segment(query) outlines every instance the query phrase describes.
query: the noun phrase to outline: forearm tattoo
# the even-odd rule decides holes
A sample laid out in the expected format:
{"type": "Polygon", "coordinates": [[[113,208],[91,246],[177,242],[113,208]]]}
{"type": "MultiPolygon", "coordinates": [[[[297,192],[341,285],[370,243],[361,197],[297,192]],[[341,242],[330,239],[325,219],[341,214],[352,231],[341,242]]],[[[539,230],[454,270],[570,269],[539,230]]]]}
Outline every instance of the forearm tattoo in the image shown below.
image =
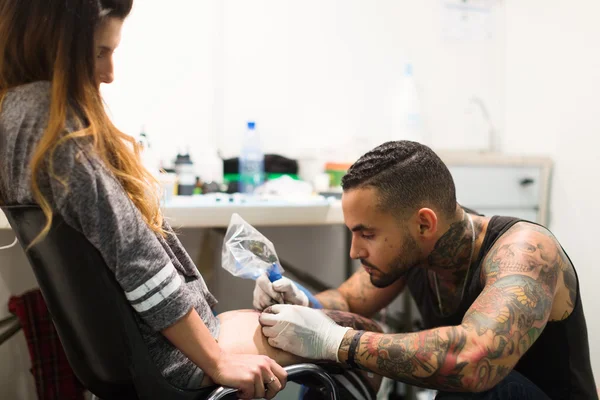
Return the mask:
{"type": "Polygon", "coordinates": [[[382,332],[382,328],[374,321],[368,318],[352,313],[334,310],[324,310],[324,313],[334,320],[338,324],[345,327],[349,327],[355,330],[362,330],[374,332],[382,332]]]}
{"type": "MultiPolygon", "coordinates": [[[[575,303],[576,281],[572,267],[557,241],[549,232],[540,228],[532,230],[532,225],[518,223],[500,238],[486,257],[482,266],[485,288],[466,314],[461,325],[405,334],[384,335],[375,333],[365,333],[361,339],[356,355],[356,361],[363,367],[376,373],[419,386],[452,391],[480,391],[492,387],[505,377],[542,333],[550,315],[561,275],[570,293],[570,302],[575,303]]],[[[346,337],[342,344],[339,358],[344,359],[350,338],[346,337]]]]}
{"type": "Polygon", "coordinates": [[[318,294],[316,297],[322,305],[324,309],[332,310],[345,311],[349,311],[349,307],[347,302],[340,292],[338,290],[332,289],[318,294]]]}

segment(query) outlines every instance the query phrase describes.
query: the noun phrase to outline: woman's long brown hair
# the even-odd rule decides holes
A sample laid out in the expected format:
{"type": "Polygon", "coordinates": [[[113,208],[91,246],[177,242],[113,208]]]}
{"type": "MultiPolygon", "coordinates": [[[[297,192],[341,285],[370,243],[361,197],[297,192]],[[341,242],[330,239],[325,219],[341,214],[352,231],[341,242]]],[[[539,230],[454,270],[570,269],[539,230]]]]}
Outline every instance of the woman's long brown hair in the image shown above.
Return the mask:
{"type": "Polygon", "coordinates": [[[0,103],[10,89],[36,81],[51,81],[51,102],[48,125],[36,148],[31,160],[33,195],[47,217],[47,224],[38,238],[42,238],[50,230],[53,211],[49,202],[40,191],[38,176],[45,172],[68,185],[66,178],[55,176],[52,166],[53,153],[63,141],[85,137],[89,138],[96,156],[112,171],[150,228],[157,233],[164,235],[162,218],[156,181],[141,163],[137,145],[133,138],[119,131],[107,117],[94,74],[94,33],[102,19],[111,17],[125,19],[132,8],[132,0],[0,0],[0,89],[0,103]],[[81,129],[75,132],[65,132],[65,124],[68,118],[75,118],[81,129]]]}

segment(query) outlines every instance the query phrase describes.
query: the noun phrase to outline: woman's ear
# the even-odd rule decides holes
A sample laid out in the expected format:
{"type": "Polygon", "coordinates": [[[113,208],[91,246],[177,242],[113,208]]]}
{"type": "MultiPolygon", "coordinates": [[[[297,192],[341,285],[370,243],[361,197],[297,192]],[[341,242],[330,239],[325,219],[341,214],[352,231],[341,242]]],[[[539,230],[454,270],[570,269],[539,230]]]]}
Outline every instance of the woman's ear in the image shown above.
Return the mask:
{"type": "Polygon", "coordinates": [[[438,219],[436,213],[432,210],[428,208],[421,208],[417,213],[417,219],[419,226],[419,234],[422,238],[427,239],[433,237],[437,233],[438,225],[438,219]]]}

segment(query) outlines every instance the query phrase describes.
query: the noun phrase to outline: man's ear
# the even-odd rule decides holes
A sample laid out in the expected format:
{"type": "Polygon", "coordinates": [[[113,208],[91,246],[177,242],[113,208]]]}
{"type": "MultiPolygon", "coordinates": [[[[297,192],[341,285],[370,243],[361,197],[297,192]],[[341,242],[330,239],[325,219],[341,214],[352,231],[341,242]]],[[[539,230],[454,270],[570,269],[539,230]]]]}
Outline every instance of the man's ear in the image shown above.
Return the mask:
{"type": "Polygon", "coordinates": [[[437,233],[438,225],[438,219],[436,213],[432,210],[428,208],[421,208],[417,213],[417,221],[419,225],[419,235],[424,239],[428,239],[432,237],[437,233]]]}

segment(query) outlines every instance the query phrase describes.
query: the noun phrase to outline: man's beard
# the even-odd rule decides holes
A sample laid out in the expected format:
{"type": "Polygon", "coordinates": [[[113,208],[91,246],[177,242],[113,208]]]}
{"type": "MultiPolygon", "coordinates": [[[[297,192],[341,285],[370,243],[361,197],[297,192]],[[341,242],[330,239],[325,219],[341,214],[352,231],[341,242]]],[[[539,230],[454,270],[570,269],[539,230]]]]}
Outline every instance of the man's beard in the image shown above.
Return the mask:
{"type": "Polygon", "coordinates": [[[383,273],[380,269],[364,260],[360,261],[368,267],[374,268],[377,272],[370,275],[370,280],[373,285],[378,288],[384,288],[389,286],[404,276],[414,267],[418,266],[421,261],[420,253],[416,242],[413,237],[407,234],[405,238],[405,242],[398,256],[389,264],[387,273],[383,273]]]}

